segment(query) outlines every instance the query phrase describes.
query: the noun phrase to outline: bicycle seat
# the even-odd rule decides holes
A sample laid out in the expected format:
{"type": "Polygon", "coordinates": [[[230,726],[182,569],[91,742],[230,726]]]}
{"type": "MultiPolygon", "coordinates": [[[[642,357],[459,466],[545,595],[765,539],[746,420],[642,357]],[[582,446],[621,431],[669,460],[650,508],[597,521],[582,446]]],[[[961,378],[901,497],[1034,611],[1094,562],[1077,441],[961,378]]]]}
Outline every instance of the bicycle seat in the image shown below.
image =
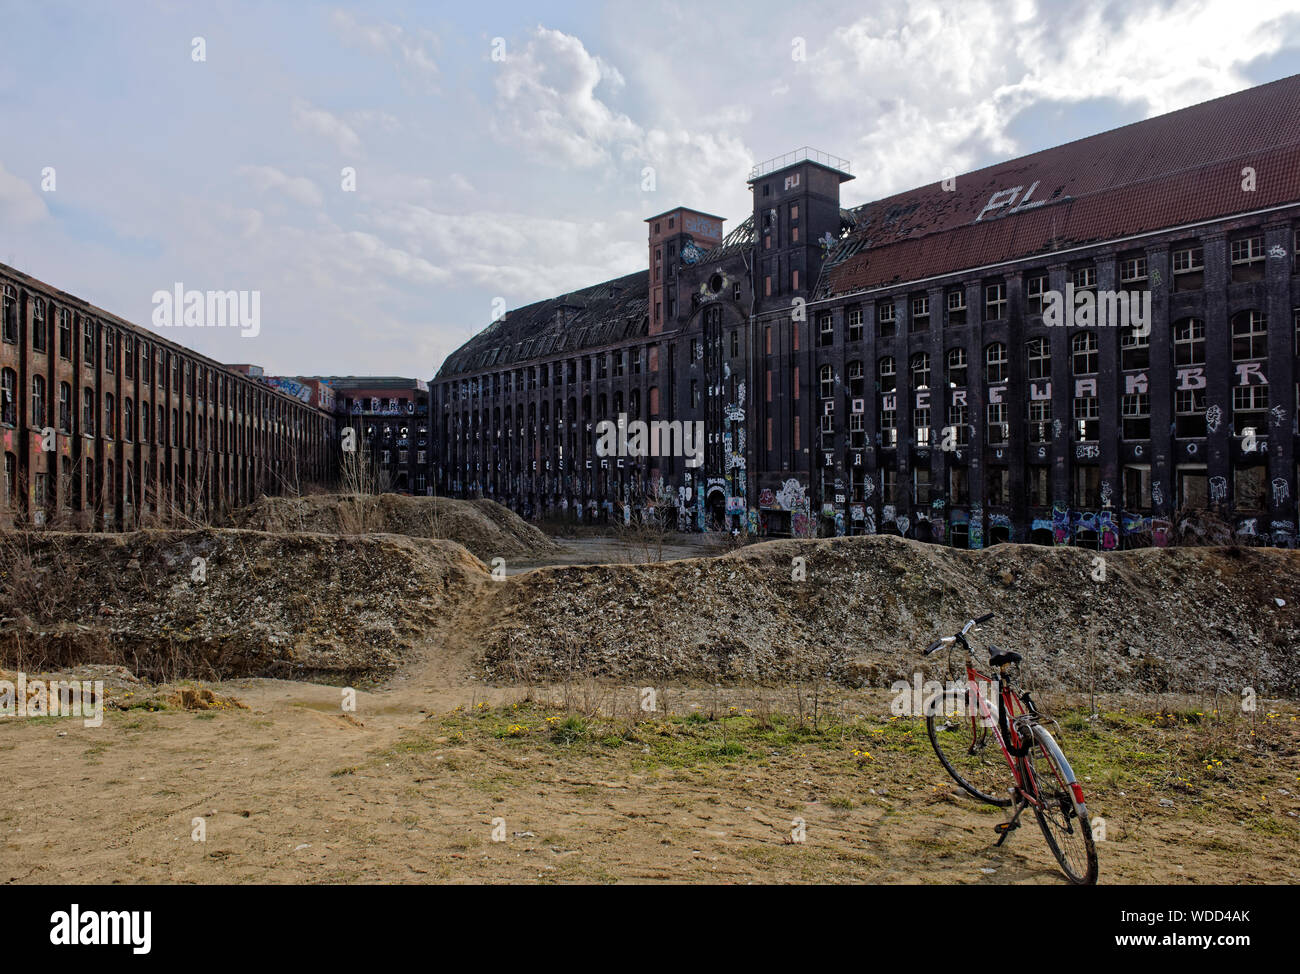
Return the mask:
{"type": "Polygon", "coordinates": [[[990,657],[989,661],[991,666],[1001,666],[1014,663],[1019,663],[1022,659],[1021,655],[1013,651],[1002,650],[993,645],[988,646],[990,657]]]}

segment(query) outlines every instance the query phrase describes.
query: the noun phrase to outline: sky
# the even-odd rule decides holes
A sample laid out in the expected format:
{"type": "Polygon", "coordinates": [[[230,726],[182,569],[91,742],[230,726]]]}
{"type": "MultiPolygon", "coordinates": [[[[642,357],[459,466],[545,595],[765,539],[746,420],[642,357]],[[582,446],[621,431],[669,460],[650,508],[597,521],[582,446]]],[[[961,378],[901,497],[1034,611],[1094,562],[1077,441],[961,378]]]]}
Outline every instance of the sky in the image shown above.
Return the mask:
{"type": "Polygon", "coordinates": [[[842,187],[842,204],[849,206],[1300,72],[1300,16],[1292,0],[1097,3],[1021,0],[656,3],[414,3],[212,2],[0,2],[0,261],[225,363],[255,363],[273,374],[379,374],[431,378],[446,356],[490,322],[500,304],[512,308],[646,267],[645,218],[681,204],[724,216],[730,230],[751,211],[746,179],[751,165],[806,145],[849,159],[855,179],[842,187]],[[258,291],[259,328],[163,328],[153,323],[157,291],[258,291]]]}

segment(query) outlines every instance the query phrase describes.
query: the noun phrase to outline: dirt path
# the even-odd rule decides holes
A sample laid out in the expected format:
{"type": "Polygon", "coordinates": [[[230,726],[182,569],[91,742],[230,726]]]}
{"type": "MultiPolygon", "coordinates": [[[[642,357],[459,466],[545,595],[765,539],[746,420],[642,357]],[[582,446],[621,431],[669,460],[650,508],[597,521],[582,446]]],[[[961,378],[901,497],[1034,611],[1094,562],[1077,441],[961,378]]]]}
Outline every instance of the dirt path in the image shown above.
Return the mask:
{"type": "MultiPolygon", "coordinates": [[[[273,680],[244,680],[211,685],[248,709],[110,711],[99,729],[52,718],[0,719],[0,882],[864,882],[1057,883],[1063,881],[1032,818],[1002,849],[992,847],[997,811],[968,799],[943,775],[918,720],[890,718],[888,693],[791,686],[777,689],[661,687],[654,715],[637,714],[638,690],[586,683],[533,689],[486,686],[475,675],[484,632],[513,610],[503,585],[484,577],[471,584],[455,610],[437,621],[417,658],[379,688],[357,692],[355,711],[345,712],[339,687],[273,680]]],[[[1292,704],[1251,717],[1208,718],[1204,701],[1103,698],[1099,723],[1071,723],[1062,700],[1063,741],[1107,834],[1100,846],[1102,881],[1123,883],[1300,882],[1300,721],[1292,704]]]]}
{"type": "MultiPolygon", "coordinates": [[[[7,882],[228,882],[609,881],[1054,883],[1062,881],[1032,820],[1003,849],[992,848],[997,813],[962,796],[937,766],[919,721],[890,721],[883,698],[841,697],[832,706],[850,722],[827,734],[746,732],[727,725],[754,721],[742,699],[705,690],[669,690],[671,709],[694,717],[640,724],[629,739],[590,726],[571,742],[558,745],[555,728],[567,713],[595,708],[602,688],[568,688],[570,708],[551,711],[520,702],[521,691],[465,685],[424,691],[428,670],[386,691],[359,694],[355,714],[339,712],[339,688],[258,680],[222,685],[251,709],[216,712],[112,712],[98,730],[48,718],[0,721],[0,775],[9,783],[0,810],[0,880],[7,882]],[[197,817],[203,820],[205,842],[192,839],[197,817]],[[793,841],[798,819],[804,821],[804,842],[793,841]]],[[[1108,823],[1101,849],[1103,880],[1111,883],[1300,882],[1295,714],[1274,718],[1269,753],[1235,758],[1232,777],[1199,780],[1191,791],[1171,782],[1162,764],[1105,769],[1087,780],[1091,808],[1108,823]]],[[[1144,754],[1178,745],[1176,726],[1131,729],[1144,754]]],[[[794,711],[789,692],[761,704],[774,714],[794,711]]],[[[1067,733],[1084,769],[1093,770],[1088,751],[1067,733]]]]}

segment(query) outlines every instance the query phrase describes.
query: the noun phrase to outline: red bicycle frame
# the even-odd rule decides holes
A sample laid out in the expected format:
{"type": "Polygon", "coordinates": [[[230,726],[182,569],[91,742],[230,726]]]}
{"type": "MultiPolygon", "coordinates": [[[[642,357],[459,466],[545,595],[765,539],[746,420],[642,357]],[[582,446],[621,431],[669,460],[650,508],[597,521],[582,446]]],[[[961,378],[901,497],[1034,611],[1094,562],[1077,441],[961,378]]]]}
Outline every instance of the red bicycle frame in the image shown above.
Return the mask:
{"type": "Polygon", "coordinates": [[[1016,728],[1016,718],[1029,715],[1023,702],[1006,683],[1000,680],[995,681],[977,670],[968,661],[966,665],[968,692],[976,697],[975,712],[970,715],[972,723],[972,739],[979,739],[979,721],[992,730],[1005,759],[1015,778],[1017,790],[1026,801],[1035,806],[1041,806],[1036,784],[1032,780],[1032,770],[1016,757],[1024,755],[1032,745],[1023,741],[1016,728]],[[1000,711],[995,715],[980,688],[980,680],[986,685],[996,683],[999,689],[1000,711]],[[1026,774],[1031,779],[1027,788],[1025,779],[1026,774]],[[1003,733],[1004,726],[1010,741],[1005,739],[1003,733]],[[1022,764],[1026,773],[1022,774],[1022,764]]]}

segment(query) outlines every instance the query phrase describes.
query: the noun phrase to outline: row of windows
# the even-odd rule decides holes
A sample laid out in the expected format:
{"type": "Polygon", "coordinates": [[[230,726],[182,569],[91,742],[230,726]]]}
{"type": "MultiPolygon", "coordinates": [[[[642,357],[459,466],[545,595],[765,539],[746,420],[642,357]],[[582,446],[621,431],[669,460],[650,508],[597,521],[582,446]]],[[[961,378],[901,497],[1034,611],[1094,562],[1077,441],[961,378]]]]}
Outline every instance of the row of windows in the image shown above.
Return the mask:
{"type": "MultiPolygon", "coordinates": [[[[116,466],[112,458],[104,461],[104,484],[124,489],[126,506],[130,508],[142,487],[146,498],[151,497],[156,477],[153,464],[144,464],[144,483],[136,483],[134,463],[129,459],[124,463],[125,481],[121,485],[116,482],[116,466]]],[[[94,465],[84,464],[84,489],[82,476],[75,472],[70,458],[63,456],[61,475],[66,502],[76,509],[82,506],[82,498],[94,498],[94,465]]],[[[47,509],[55,499],[52,473],[37,470],[32,476],[32,495],[36,509],[47,509]]],[[[5,506],[13,508],[17,501],[17,456],[7,451],[4,455],[4,479],[3,486],[5,506]]],[[[182,494],[186,494],[185,477],[180,466],[163,465],[158,468],[163,476],[163,491],[170,496],[174,488],[182,494]]],[[[211,487],[191,465],[188,470],[188,509],[193,509],[193,502],[200,494],[207,495],[211,487]]],[[[242,473],[236,466],[233,479],[246,485],[252,482],[248,466],[242,473]]],[[[115,487],[108,487],[109,494],[115,487]]]]}
{"type": "MultiPolygon", "coordinates": [[[[558,361],[462,380],[449,386],[451,401],[478,396],[495,396],[549,387],[578,381],[578,360],[571,359],[563,362],[558,361]]],[[[591,381],[594,373],[596,379],[619,378],[628,373],[639,376],[643,370],[643,363],[648,363],[650,371],[656,371],[658,367],[657,347],[651,347],[645,356],[641,347],[628,348],[581,358],[582,381],[591,381]]],[[[696,361],[696,349],[693,343],[690,350],[692,362],[696,361]]]]}
{"type": "MultiPolygon", "coordinates": [[[[157,426],[151,430],[151,414],[146,403],[138,415],[139,440],[149,442],[155,430],[159,444],[165,443],[164,430],[170,430],[170,445],[180,446],[180,414],[176,408],[171,409],[171,426],[165,426],[166,411],[163,405],[157,406],[157,426]]],[[[224,450],[228,442],[239,437],[245,450],[251,449],[256,434],[251,419],[244,419],[237,430],[235,420],[221,421],[214,419],[211,425],[217,437],[216,449],[224,450]]],[[[11,426],[17,425],[17,375],[13,369],[0,369],[0,423],[11,426]]],[[[35,375],[32,380],[30,422],[32,426],[42,428],[56,419],[47,413],[46,381],[43,375],[35,375]]],[[[60,382],[57,409],[57,430],[72,433],[72,386],[60,382]]],[[[81,431],[83,435],[95,435],[95,394],[92,388],[86,386],[82,391],[81,431]]],[[[137,419],[134,401],[128,397],[122,401],[122,439],[129,441],[136,439],[137,419]]],[[[106,392],[104,400],[104,436],[114,438],[117,434],[116,396],[106,392]]],[[[184,417],[184,444],[187,449],[193,445],[194,415],[186,413],[184,417]]],[[[206,449],[208,417],[198,416],[199,449],[206,449]]]]}
{"type": "MultiPolygon", "coordinates": [[[[1229,247],[1231,281],[1236,282],[1262,279],[1265,258],[1264,239],[1261,233],[1232,240],[1229,247]]],[[[1203,247],[1194,243],[1174,247],[1171,256],[1175,290],[1195,289],[1202,285],[1204,268],[1203,247]]],[[[1050,287],[1048,274],[1038,269],[1023,276],[1026,312],[1031,315],[1042,315],[1050,287]]],[[[984,321],[1005,320],[1008,312],[1007,285],[1003,280],[983,284],[984,321]]],[[[932,317],[931,296],[927,293],[914,295],[904,301],[909,314],[909,333],[929,330],[932,317]]],[[[1119,282],[1123,285],[1141,284],[1149,280],[1146,255],[1120,255],[1118,262],[1119,282]]],[[[959,285],[945,290],[944,297],[946,319],[949,327],[967,324],[967,288],[959,285]]],[[[898,303],[884,300],[876,305],[878,338],[894,337],[898,332],[898,303]]],[[[1074,267],[1070,272],[1070,282],[1076,291],[1097,289],[1097,272],[1094,263],[1074,267]]],[[[862,309],[850,308],[846,313],[846,342],[862,340],[862,309]]],[[[834,319],[828,312],[818,318],[819,345],[826,346],[834,343],[834,319]]],[[[1300,231],[1296,232],[1296,245],[1300,248],[1300,231]]]]}
{"type": "MultiPolygon", "coordinates": [[[[1234,316],[1232,323],[1232,361],[1246,361],[1266,358],[1268,353],[1268,322],[1265,313],[1249,310],[1234,316]]],[[[1178,366],[1204,364],[1206,360],[1204,324],[1200,318],[1186,318],[1174,323],[1174,360],[1178,366]]],[[[1100,353],[1097,333],[1092,331],[1075,332],[1070,341],[1070,361],[1072,374],[1078,376],[1096,375],[1099,371],[1100,353]]],[[[1121,337],[1121,369],[1140,370],[1150,367],[1150,337],[1126,330],[1121,337]]],[[[1039,336],[1025,343],[1026,376],[1030,381],[1051,379],[1051,351],[1048,339],[1039,336]]],[[[984,382],[993,385],[1006,383],[1009,377],[1008,347],[999,341],[985,347],[984,382]]],[[[967,384],[967,350],[961,346],[947,350],[945,362],[945,381],[948,386],[963,387],[967,384]]],[[[929,352],[917,352],[910,358],[911,386],[915,389],[930,388],[931,358],[929,352]]],[[[892,392],[896,388],[897,366],[894,356],[885,356],[878,361],[879,391],[892,392]]],[[[863,364],[854,359],[847,364],[850,396],[863,396],[863,364]]],[[[819,374],[821,397],[826,400],[834,395],[834,372],[831,364],[821,366],[819,374]]],[[[1300,312],[1296,312],[1296,341],[1300,347],[1300,312]]]]}
{"type": "MultiPolygon", "coordinates": [[[[1236,466],[1231,474],[1232,496],[1222,498],[1241,514],[1266,510],[1269,499],[1266,464],[1236,466]]],[[[1211,502],[1207,471],[1203,465],[1180,465],[1175,472],[1175,492],[1171,500],[1177,508],[1197,510],[1209,508],[1211,502]]],[[[1153,510],[1150,467],[1146,465],[1127,465],[1122,469],[1116,505],[1127,511],[1139,512],[1153,510]]],[[[1097,466],[1075,466],[1068,487],[1069,505],[1078,510],[1096,510],[1103,507],[1100,470],[1097,466]]],[[[850,474],[849,502],[858,503],[867,501],[866,478],[880,478],[883,497],[897,499],[898,471],[887,466],[872,471],[856,467],[850,474]]],[[[1005,467],[989,467],[984,471],[982,503],[988,507],[1005,507],[1012,503],[1012,471],[1005,467]]],[[[1031,466],[1024,470],[1023,490],[1024,502],[1030,508],[1048,508],[1053,500],[1049,467],[1031,466]]],[[[971,499],[971,471],[963,466],[948,469],[945,499],[954,507],[967,506],[971,499]]],[[[938,494],[930,468],[913,468],[910,475],[910,499],[918,506],[928,507],[938,494]]],[[[824,477],[823,496],[830,494],[824,477]]]]}
{"type": "MultiPolygon", "coordinates": [[[[57,321],[59,356],[71,361],[74,345],[74,329],[80,332],[83,346],[83,361],[91,368],[96,361],[96,330],[102,331],[104,348],[103,367],[106,373],[115,373],[119,360],[117,342],[121,341],[121,363],[125,379],[135,379],[138,373],[141,384],[150,384],[170,373],[172,393],[183,389],[189,398],[230,406],[230,377],[220,374],[217,369],[193,363],[176,352],[168,352],[134,336],[97,323],[93,318],[49,305],[44,298],[35,297],[32,304],[32,348],[39,353],[46,353],[50,339],[47,309],[57,321]]],[[[279,402],[236,380],[233,408],[242,412],[260,406],[264,417],[270,419],[273,404],[277,420],[291,421],[300,430],[304,420],[288,404],[279,402]]],[[[12,285],[3,285],[0,319],[4,342],[18,342],[17,294],[12,285]]]]}

